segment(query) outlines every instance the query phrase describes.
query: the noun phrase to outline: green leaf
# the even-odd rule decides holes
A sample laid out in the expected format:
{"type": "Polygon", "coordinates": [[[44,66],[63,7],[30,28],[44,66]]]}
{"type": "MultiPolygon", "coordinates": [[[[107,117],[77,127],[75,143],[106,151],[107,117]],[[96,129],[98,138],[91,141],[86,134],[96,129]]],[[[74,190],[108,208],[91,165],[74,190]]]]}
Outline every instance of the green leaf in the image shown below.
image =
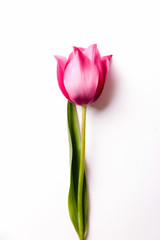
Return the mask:
{"type": "MultiPolygon", "coordinates": [[[[67,110],[68,130],[69,139],[70,155],[70,185],[68,199],[68,205],[70,217],[76,231],[79,236],[78,215],[78,186],[79,170],[80,158],[81,144],[79,127],[76,109],[76,106],[68,101],[67,110]]],[[[86,177],[84,173],[83,192],[83,218],[84,224],[83,222],[84,228],[84,236],[86,235],[88,226],[88,203],[87,188],[86,177]]]]}

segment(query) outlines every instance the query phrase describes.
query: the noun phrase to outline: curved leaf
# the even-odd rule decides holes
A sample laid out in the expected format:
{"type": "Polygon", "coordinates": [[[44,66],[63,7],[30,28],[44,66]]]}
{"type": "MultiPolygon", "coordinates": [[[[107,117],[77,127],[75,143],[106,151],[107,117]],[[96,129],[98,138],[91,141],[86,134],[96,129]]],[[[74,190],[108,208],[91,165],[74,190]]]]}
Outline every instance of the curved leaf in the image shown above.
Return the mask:
{"type": "MultiPolygon", "coordinates": [[[[70,185],[68,199],[68,205],[70,217],[76,231],[79,236],[78,215],[78,188],[79,168],[80,158],[81,144],[79,127],[76,109],[76,106],[68,101],[67,110],[68,130],[69,139],[70,155],[70,185]]],[[[84,230],[84,234],[85,236],[87,231],[88,225],[88,205],[87,188],[86,177],[84,172],[83,193],[83,212],[84,230]]]]}

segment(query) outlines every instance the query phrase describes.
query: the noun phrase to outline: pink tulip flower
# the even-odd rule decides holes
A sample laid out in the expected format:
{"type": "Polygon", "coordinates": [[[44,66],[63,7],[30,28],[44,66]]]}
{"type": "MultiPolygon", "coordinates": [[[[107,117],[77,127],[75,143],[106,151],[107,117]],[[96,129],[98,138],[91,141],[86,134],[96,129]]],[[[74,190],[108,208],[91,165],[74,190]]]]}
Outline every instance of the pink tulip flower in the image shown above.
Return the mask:
{"type": "Polygon", "coordinates": [[[60,56],[55,56],[57,63],[57,73],[58,83],[61,90],[65,97],[72,103],[84,106],[91,104],[96,101],[101,94],[105,84],[109,69],[110,62],[112,55],[101,57],[96,44],[93,44],[86,49],[84,48],[73,47],[73,52],[69,55],[68,60],[64,57],[60,56]]]}

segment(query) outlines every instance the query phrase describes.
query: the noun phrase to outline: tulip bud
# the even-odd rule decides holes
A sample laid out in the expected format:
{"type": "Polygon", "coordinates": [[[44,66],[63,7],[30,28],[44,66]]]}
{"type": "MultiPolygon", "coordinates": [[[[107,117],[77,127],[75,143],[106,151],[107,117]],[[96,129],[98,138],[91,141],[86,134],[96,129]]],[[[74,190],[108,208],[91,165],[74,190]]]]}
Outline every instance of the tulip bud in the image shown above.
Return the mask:
{"type": "Polygon", "coordinates": [[[68,60],[64,57],[59,56],[55,56],[57,63],[57,73],[58,83],[61,90],[65,97],[71,102],[75,104],[82,105],[88,105],[96,101],[98,97],[99,97],[103,90],[108,73],[109,69],[109,65],[112,55],[101,57],[96,44],[95,44],[88,47],[87,49],[74,47],[72,52],[69,56],[68,60]]]}

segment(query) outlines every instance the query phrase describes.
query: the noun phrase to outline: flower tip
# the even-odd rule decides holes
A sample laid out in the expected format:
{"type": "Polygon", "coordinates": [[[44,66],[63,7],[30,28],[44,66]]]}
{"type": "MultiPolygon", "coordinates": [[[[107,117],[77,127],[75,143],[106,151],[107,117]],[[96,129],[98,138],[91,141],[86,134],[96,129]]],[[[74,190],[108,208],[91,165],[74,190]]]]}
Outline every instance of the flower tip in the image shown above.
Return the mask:
{"type": "Polygon", "coordinates": [[[73,54],[75,55],[80,53],[82,51],[77,47],[73,46],[73,54]]]}
{"type": "Polygon", "coordinates": [[[109,61],[110,61],[113,55],[109,55],[107,56],[109,61]]]}
{"type": "Polygon", "coordinates": [[[53,56],[56,60],[57,62],[58,60],[58,56],[57,55],[53,55],[53,56]]]}
{"type": "Polygon", "coordinates": [[[73,46],[73,50],[75,51],[79,49],[75,46],[73,46]]]}

